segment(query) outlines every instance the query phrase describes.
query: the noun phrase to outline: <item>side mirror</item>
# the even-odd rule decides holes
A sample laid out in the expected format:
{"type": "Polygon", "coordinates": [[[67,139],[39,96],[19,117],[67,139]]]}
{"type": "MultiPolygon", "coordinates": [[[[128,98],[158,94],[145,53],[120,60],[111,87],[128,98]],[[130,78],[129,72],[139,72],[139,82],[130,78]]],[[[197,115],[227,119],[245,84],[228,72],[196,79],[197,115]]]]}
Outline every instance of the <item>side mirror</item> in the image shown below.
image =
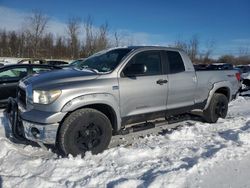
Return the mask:
{"type": "Polygon", "coordinates": [[[124,76],[129,77],[135,77],[133,76],[143,75],[147,70],[147,69],[146,65],[142,64],[132,64],[130,65],[123,70],[123,72],[124,76]]]}

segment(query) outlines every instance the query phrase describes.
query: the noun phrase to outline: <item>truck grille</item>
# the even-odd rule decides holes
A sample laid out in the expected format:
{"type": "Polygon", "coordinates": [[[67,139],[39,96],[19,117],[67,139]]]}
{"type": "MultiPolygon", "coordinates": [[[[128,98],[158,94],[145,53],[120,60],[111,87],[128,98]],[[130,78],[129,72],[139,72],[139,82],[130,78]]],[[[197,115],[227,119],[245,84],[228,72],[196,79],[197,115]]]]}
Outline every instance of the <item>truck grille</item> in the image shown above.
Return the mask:
{"type": "Polygon", "coordinates": [[[26,106],[26,91],[23,89],[19,87],[18,90],[18,101],[22,103],[24,106],[25,108],[26,106]]]}

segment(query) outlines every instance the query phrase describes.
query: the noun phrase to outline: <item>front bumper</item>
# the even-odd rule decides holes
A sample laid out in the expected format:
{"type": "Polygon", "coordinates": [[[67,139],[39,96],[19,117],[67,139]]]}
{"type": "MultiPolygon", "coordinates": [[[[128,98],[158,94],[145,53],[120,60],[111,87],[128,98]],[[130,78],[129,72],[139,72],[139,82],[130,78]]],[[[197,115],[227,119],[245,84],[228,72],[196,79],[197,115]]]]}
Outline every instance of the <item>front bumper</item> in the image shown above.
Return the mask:
{"type": "MultiPolygon", "coordinates": [[[[17,139],[21,139],[22,137],[35,142],[49,144],[54,144],[56,143],[57,131],[59,127],[59,123],[37,123],[37,121],[41,121],[41,117],[46,119],[50,119],[50,117],[46,118],[44,114],[37,114],[30,119],[28,120],[23,118],[22,114],[23,113],[18,110],[18,106],[16,100],[12,98],[10,98],[8,104],[8,106],[5,112],[11,126],[10,125],[12,132],[13,136],[17,138],[17,139]]],[[[32,112],[30,113],[34,115],[32,112]]]]}
{"type": "Polygon", "coordinates": [[[22,120],[22,122],[24,133],[25,139],[26,137],[29,141],[30,140],[37,142],[41,142],[47,144],[55,144],[56,142],[57,132],[59,125],[58,123],[50,124],[45,124],[47,125],[35,123],[22,120]]]}

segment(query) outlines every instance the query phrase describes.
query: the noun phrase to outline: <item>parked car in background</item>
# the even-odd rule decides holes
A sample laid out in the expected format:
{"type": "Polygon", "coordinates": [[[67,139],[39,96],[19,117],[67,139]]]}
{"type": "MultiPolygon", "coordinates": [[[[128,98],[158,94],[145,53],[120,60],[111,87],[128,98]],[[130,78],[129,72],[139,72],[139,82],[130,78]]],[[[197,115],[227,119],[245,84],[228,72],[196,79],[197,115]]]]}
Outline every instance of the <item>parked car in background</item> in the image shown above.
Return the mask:
{"type": "Polygon", "coordinates": [[[32,58],[24,58],[26,59],[22,59],[17,62],[17,64],[46,64],[46,60],[42,59],[32,58]]]}
{"type": "Polygon", "coordinates": [[[208,64],[194,64],[195,71],[196,70],[206,70],[208,66],[208,64]]]}
{"type": "Polygon", "coordinates": [[[248,65],[239,65],[234,68],[236,68],[240,70],[241,72],[241,76],[243,81],[242,82],[242,86],[243,84],[242,88],[243,90],[247,90],[250,89],[250,66],[248,65]]]}
{"type": "Polygon", "coordinates": [[[49,71],[58,69],[62,69],[61,68],[49,65],[26,64],[25,64],[14,64],[10,65],[6,65],[2,67],[0,67],[0,107],[5,107],[7,103],[8,98],[11,97],[16,97],[16,89],[19,81],[23,78],[28,75],[35,74],[47,71],[49,71]]]}
{"type": "Polygon", "coordinates": [[[206,69],[207,70],[233,70],[234,68],[232,64],[228,63],[215,63],[208,65],[206,69]]]}
{"type": "Polygon", "coordinates": [[[62,66],[70,64],[69,63],[65,61],[59,60],[48,60],[47,59],[46,64],[56,66],[62,66]]]}
{"type": "Polygon", "coordinates": [[[7,57],[3,57],[0,59],[0,63],[4,65],[16,64],[23,58],[17,58],[7,57]]]}
{"type": "Polygon", "coordinates": [[[48,60],[36,58],[25,58],[27,59],[23,59],[17,62],[17,64],[41,64],[48,65],[57,66],[61,66],[68,65],[68,62],[61,60],[48,60]]]}

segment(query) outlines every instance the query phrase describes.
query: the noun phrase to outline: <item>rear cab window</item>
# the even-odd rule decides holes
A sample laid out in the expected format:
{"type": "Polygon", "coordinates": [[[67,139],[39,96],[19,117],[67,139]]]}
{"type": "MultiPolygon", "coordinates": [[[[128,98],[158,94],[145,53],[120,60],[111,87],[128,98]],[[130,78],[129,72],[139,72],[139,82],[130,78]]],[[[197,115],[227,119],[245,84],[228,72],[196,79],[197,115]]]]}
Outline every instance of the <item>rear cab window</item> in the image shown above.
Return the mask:
{"type": "Polygon", "coordinates": [[[174,74],[182,72],[186,71],[185,70],[185,68],[183,60],[179,52],[175,51],[168,51],[166,52],[167,56],[168,68],[169,68],[168,73],[170,74],[174,74]]]}

